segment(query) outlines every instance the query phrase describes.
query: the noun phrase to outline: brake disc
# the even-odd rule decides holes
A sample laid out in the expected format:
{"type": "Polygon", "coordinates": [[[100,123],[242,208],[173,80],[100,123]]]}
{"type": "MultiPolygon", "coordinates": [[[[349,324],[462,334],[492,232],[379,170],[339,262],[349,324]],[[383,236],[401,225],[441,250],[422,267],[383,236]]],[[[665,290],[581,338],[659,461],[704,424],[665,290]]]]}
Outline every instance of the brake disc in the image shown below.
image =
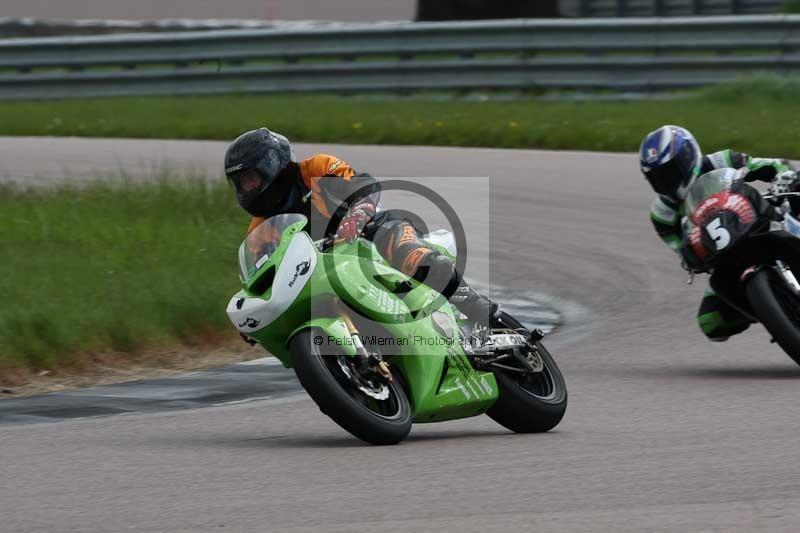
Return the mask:
{"type": "Polygon", "coordinates": [[[528,352],[525,357],[527,362],[531,365],[531,370],[534,372],[541,372],[544,368],[544,364],[543,360],[535,347],[532,347],[528,352]]]}
{"type": "Polygon", "coordinates": [[[348,363],[347,358],[343,356],[338,356],[337,360],[342,371],[358,389],[371,398],[378,400],[384,400],[388,399],[390,394],[389,387],[385,384],[380,383],[376,384],[372,380],[363,378],[356,370],[355,373],[348,363]]]}

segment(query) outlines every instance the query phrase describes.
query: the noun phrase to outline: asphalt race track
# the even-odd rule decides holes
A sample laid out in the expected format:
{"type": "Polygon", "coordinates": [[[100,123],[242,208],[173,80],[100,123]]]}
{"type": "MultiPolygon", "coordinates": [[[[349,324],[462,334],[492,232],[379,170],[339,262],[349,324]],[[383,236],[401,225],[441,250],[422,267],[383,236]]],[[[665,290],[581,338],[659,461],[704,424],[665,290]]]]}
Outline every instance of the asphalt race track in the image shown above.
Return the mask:
{"type": "MultiPolygon", "coordinates": [[[[175,376],[145,379],[19,398],[0,400],[0,425],[54,422],[62,420],[197,408],[268,399],[274,400],[303,390],[294,373],[286,370],[278,360],[272,357],[263,358],[175,376]]],[[[509,312],[530,328],[537,328],[546,333],[553,331],[559,324],[576,318],[566,309],[566,315],[562,315],[549,306],[536,304],[538,294],[518,290],[512,291],[497,287],[494,292],[509,312]]]]}
{"type": "MultiPolygon", "coordinates": [[[[650,195],[632,155],[558,152],[397,147],[301,146],[300,156],[319,149],[338,154],[379,176],[491,176],[493,193],[491,239],[494,283],[550,295],[557,301],[578,303],[585,310],[579,323],[572,322],[546,340],[566,376],[571,401],[565,419],[551,434],[514,436],[486,417],[415,427],[406,443],[386,448],[364,446],[329,420],[303,394],[218,407],[26,425],[4,425],[0,430],[0,529],[4,531],[430,531],[488,531],[797,530],[800,523],[800,462],[797,405],[800,370],[758,326],[724,344],[707,343],[694,322],[705,279],[688,288],[675,258],[653,233],[647,215],[650,195]]],[[[159,153],[177,167],[188,161],[217,174],[225,144],[52,140],[49,151],[21,139],[0,139],[0,174],[11,178],[19,169],[44,181],[110,167],[152,163],[159,153]]]]}

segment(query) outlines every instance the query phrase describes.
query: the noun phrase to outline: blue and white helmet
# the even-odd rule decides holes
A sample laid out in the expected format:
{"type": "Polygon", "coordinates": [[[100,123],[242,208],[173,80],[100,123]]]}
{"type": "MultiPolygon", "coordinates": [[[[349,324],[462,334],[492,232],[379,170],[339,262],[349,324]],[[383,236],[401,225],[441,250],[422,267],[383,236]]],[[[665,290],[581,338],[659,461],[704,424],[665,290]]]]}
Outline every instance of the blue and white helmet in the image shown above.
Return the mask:
{"type": "Polygon", "coordinates": [[[691,183],[700,173],[702,162],[702,154],[699,146],[693,135],[687,129],[672,125],[665,125],[646,135],[640,146],[640,158],[641,170],[656,193],[676,202],[683,200],[691,183]]]}

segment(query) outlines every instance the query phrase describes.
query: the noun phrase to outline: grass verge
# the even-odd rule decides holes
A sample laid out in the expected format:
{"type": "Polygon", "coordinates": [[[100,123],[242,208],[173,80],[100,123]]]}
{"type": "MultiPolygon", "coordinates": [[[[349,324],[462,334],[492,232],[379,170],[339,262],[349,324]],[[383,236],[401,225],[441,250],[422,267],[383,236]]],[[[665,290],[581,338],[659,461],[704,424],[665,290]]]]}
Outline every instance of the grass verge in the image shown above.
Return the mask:
{"type": "Polygon", "coordinates": [[[246,228],[247,219],[224,184],[212,185],[200,182],[163,183],[151,184],[94,184],[79,188],[68,187],[25,189],[8,186],[0,187],[0,258],[0,293],[5,297],[0,312],[0,368],[9,373],[16,369],[46,369],[81,363],[75,359],[93,353],[132,354],[154,344],[197,344],[217,341],[229,325],[224,310],[228,297],[238,288],[236,250],[246,228]]]}
{"type": "Polygon", "coordinates": [[[382,144],[408,144],[629,151],[636,150],[644,133],[664,123],[678,123],[693,130],[703,145],[713,149],[730,146],[756,154],[800,157],[800,81],[793,79],[760,78],[704,90],[677,94],[676,99],[631,101],[546,101],[528,96],[505,101],[493,98],[481,101],[473,96],[418,95],[413,97],[297,95],[119,98],[49,101],[0,101],[0,134],[156,138],[231,139],[246,129],[266,125],[298,141],[382,144]]]}

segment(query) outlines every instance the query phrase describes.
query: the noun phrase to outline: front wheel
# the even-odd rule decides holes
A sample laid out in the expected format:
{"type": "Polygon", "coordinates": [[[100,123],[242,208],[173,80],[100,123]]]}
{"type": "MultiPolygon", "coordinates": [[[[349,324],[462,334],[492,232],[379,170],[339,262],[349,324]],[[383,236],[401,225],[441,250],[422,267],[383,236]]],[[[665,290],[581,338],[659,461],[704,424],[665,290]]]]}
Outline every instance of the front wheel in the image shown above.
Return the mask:
{"type": "Polygon", "coordinates": [[[505,427],[517,433],[536,433],[548,431],[557,425],[564,416],[567,404],[567,391],[563,376],[551,355],[541,343],[537,341],[535,348],[542,362],[542,371],[524,374],[508,371],[498,370],[494,372],[499,388],[499,398],[487,413],[494,420],[505,427]]]}
{"type": "Polygon", "coordinates": [[[800,298],[794,294],[773,269],[763,268],[754,274],[748,282],[745,288],[747,298],[756,316],[780,346],[796,363],[800,364],[800,298]]]}
{"type": "Polygon", "coordinates": [[[395,371],[393,382],[387,382],[374,376],[363,374],[352,358],[339,353],[322,354],[318,345],[313,341],[315,337],[324,336],[321,331],[309,329],[299,332],[290,342],[294,370],[301,384],[322,411],[348,432],[368,443],[382,445],[399,443],[409,434],[412,423],[412,412],[409,400],[399,381],[401,377],[395,371]]]}

